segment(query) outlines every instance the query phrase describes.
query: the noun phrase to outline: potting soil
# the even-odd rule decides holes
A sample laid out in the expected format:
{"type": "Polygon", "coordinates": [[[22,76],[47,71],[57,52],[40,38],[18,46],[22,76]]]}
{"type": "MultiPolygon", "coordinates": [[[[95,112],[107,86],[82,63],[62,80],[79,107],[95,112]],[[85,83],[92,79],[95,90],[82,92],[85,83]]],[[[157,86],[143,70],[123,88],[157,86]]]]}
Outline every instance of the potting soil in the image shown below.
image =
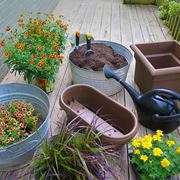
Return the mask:
{"type": "Polygon", "coordinates": [[[102,71],[105,64],[108,64],[111,68],[115,70],[123,67],[128,64],[126,59],[122,56],[115,52],[112,47],[104,45],[104,44],[97,43],[93,43],[92,45],[91,43],[91,48],[94,52],[95,53],[89,56],[85,56],[86,49],[87,51],[86,45],[81,46],[78,50],[74,50],[70,55],[69,57],[70,59],[73,63],[81,68],[88,69],[86,70],[102,71]]]}

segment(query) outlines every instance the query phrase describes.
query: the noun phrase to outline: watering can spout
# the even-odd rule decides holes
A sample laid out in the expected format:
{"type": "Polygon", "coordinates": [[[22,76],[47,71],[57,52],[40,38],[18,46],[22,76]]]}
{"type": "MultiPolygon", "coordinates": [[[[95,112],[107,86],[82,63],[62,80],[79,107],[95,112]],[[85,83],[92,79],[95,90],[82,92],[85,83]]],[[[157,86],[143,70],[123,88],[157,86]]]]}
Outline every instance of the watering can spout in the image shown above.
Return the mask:
{"type": "Polygon", "coordinates": [[[119,82],[120,82],[120,83],[128,92],[135,103],[138,103],[139,98],[141,97],[139,93],[133,88],[128,84],[126,82],[122,81],[121,80],[116,74],[110,67],[110,66],[106,64],[103,69],[105,77],[109,79],[112,78],[119,82]]]}

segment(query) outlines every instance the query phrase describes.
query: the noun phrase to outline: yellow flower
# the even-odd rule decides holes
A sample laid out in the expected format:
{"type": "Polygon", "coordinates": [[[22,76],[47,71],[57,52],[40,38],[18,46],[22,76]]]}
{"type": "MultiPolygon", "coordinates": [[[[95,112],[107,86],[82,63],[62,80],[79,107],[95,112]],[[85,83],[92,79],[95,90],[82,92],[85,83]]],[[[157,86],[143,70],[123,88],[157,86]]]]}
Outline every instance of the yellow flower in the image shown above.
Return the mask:
{"type": "Polygon", "coordinates": [[[170,140],[166,142],[169,147],[171,147],[176,143],[172,140],[170,140]]]}
{"type": "Polygon", "coordinates": [[[142,141],[143,141],[143,138],[141,137],[139,137],[137,138],[132,141],[132,145],[135,147],[139,147],[140,146],[142,141]]]}
{"type": "Polygon", "coordinates": [[[156,133],[158,136],[163,136],[163,131],[161,130],[157,130],[156,133]]]}
{"type": "Polygon", "coordinates": [[[156,156],[161,156],[163,153],[161,149],[159,148],[154,148],[153,151],[153,155],[156,156]]]}
{"type": "Polygon", "coordinates": [[[140,154],[140,150],[139,149],[135,149],[134,151],[134,155],[135,154],[139,155],[140,154]]]}
{"type": "Polygon", "coordinates": [[[154,141],[158,141],[161,142],[162,141],[161,136],[157,135],[153,135],[153,139],[154,141]]]}
{"type": "Polygon", "coordinates": [[[145,149],[149,149],[153,146],[152,145],[151,141],[146,141],[142,142],[142,147],[145,149]]]}
{"type": "Polygon", "coordinates": [[[145,141],[150,141],[151,143],[152,139],[152,137],[149,133],[148,135],[145,135],[143,139],[145,141]]]}
{"type": "Polygon", "coordinates": [[[180,154],[180,145],[176,150],[177,153],[180,154]]]}
{"type": "Polygon", "coordinates": [[[148,156],[146,155],[141,155],[140,158],[142,160],[145,162],[148,160],[148,156]]]}
{"type": "Polygon", "coordinates": [[[161,166],[165,168],[169,166],[170,165],[170,161],[166,158],[165,158],[161,160],[161,166]]]}

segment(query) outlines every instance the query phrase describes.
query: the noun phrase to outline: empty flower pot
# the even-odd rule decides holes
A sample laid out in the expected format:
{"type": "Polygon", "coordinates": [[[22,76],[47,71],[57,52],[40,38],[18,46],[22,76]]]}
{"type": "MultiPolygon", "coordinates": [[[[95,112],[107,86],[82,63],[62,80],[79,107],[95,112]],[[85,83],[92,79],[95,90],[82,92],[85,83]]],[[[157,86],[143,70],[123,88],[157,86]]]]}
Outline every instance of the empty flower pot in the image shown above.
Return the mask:
{"type": "Polygon", "coordinates": [[[102,134],[101,139],[103,143],[108,144],[119,146],[128,142],[132,138],[133,138],[137,131],[138,124],[135,115],[126,108],[121,105],[96,89],[88,85],[78,84],[80,85],[73,85],[64,90],[60,98],[60,105],[66,112],[70,120],[76,118],[81,119],[80,123],[84,125],[93,126],[97,132],[99,132],[102,134]]]}
{"type": "Polygon", "coordinates": [[[152,89],[157,88],[162,88],[169,89],[175,91],[180,92],[180,44],[176,41],[166,41],[164,42],[148,43],[131,45],[132,50],[135,52],[136,65],[135,70],[135,81],[139,87],[142,92],[145,92],[152,89]]]}

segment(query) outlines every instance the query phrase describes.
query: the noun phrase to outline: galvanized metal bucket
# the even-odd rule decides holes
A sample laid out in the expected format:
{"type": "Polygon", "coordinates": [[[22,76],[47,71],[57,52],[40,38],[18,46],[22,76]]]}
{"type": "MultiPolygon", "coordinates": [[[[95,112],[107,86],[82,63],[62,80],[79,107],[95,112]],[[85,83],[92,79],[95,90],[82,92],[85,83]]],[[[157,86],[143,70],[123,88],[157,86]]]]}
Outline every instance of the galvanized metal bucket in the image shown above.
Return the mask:
{"type": "Polygon", "coordinates": [[[17,168],[17,166],[21,165],[28,162],[28,161],[32,159],[33,156],[37,146],[41,145],[41,138],[45,139],[47,137],[50,121],[50,103],[48,97],[45,92],[44,92],[39,88],[35,86],[29,84],[11,83],[9,84],[1,84],[0,87],[0,104],[5,103],[7,103],[13,100],[25,100],[28,102],[32,103],[36,110],[41,115],[41,119],[38,123],[37,131],[33,133],[27,138],[12,145],[11,145],[4,147],[0,147],[0,170],[12,170],[17,168]]]}
{"type": "MultiPolygon", "coordinates": [[[[75,84],[87,84],[92,86],[96,88],[102,92],[108,95],[112,95],[115,94],[120,91],[123,87],[118,82],[113,79],[106,79],[104,75],[103,71],[99,71],[87,70],[79,67],[70,61],[70,65],[72,74],[73,82],[75,84]]],[[[127,65],[122,68],[119,69],[114,71],[117,75],[122,81],[125,81],[130,64],[132,61],[133,57],[131,53],[127,48],[120,44],[114,42],[108,41],[96,40],[91,43],[93,43],[106,44],[104,45],[110,46],[119,54],[123,56],[124,56],[128,63],[127,65]]],[[[73,52],[75,47],[74,47],[70,49],[69,54],[69,56],[71,52],[73,52]]],[[[79,45],[81,46],[85,44],[85,43],[81,44],[79,45]]]]}

